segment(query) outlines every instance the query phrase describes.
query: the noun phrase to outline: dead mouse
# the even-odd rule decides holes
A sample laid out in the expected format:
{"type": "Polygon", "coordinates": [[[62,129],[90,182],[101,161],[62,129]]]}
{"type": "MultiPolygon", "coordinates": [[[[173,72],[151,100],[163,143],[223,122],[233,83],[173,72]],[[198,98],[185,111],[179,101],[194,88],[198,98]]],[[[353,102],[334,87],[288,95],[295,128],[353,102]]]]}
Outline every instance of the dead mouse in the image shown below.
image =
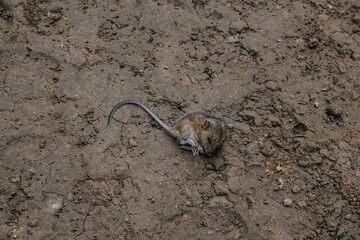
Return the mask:
{"type": "Polygon", "coordinates": [[[180,143],[180,147],[192,151],[194,156],[198,155],[200,153],[209,155],[219,149],[225,140],[226,134],[225,123],[220,119],[202,112],[196,112],[188,114],[170,126],[168,126],[161,121],[151,110],[139,102],[131,100],[126,100],[117,104],[112,110],[109,115],[106,129],[110,127],[111,120],[116,110],[122,106],[128,104],[133,104],[142,108],[152,117],[172,136],[180,143]]]}

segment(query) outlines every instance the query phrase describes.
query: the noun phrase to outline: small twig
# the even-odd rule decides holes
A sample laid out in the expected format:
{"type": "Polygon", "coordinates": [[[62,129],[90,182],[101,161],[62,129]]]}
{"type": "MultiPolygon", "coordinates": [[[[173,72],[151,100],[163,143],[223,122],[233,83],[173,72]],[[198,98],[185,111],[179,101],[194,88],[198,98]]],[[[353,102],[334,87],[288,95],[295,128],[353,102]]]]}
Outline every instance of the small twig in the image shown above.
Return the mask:
{"type": "Polygon", "coordinates": [[[109,196],[107,196],[103,193],[99,191],[100,194],[105,198],[110,201],[111,199],[111,197],[109,196]]]}
{"type": "Polygon", "coordinates": [[[354,154],[351,166],[353,170],[356,170],[357,166],[358,155],[358,151],[356,150],[354,153],[354,154]]]}

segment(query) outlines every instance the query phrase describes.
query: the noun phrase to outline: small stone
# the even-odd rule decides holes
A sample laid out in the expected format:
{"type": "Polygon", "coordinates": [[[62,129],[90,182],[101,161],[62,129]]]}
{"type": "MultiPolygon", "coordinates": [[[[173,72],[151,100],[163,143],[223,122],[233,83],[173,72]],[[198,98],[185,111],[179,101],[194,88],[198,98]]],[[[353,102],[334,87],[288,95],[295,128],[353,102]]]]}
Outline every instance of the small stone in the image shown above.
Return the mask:
{"type": "Polygon", "coordinates": [[[246,154],[249,155],[253,154],[253,153],[259,149],[259,147],[257,143],[255,142],[253,142],[249,144],[245,147],[247,147],[245,151],[246,154]]]}
{"type": "Polygon", "coordinates": [[[303,133],[307,131],[308,129],[307,125],[305,123],[299,122],[293,129],[294,132],[297,133],[303,133]]]}
{"type": "Polygon", "coordinates": [[[233,22],[230,26],[229,28],[229,32],[234,35],[234,34],[239,33],[241,33],[246,27],[247,29],[247,25],[245,21],[237,21],[239,22],[233,22]]]}
{"type": "Polygon", "coordinates": [[[246,200],[248,204],[252,205],[256,203],[256,200],[251,196],[249,196],[246,200]]]}
{"type": "Polygon", "coordinates": [[[226,183],[222,181],[217,181],[215,184],[214,189],[217,194],[220,195],[228,194],[229,193],[229,189],[226,183]]]}
{"type": "Polygon", "coordinates": [[[32,220],[29,224],[30,227],[37,227],[39,222],[38,219],[33,219],[35,220],[32,220]]]}
{"type": "Polygon", "coordinates": [[[352,18],[352,20],[355,24],[360,25],[360,17],[355,16],[355,17],[352,18]]]}
{"type": "Polygon", "coordinates": [[[239,40],[237,36],[229,36],[227,40],[230,44],[231,43],[239,42],[239,40]]]}
{"type": "Polygon", "coordinates": [[[345,232],[344,228],[340,227],[337,233],[337,239],[341,239],[345,237],[345,232]]]}
{"type": "Polygon", "coordinates": [[[232,191],[234,193],[238,192],[241,188],[240,181],[238,177],[236,176],[229,178],[228,183],[228,184],[230,191],[232,191]]]}
{"type": "Polygon", "coordinates": [[[336,208],[333,212],[331,216],[335,218],[339,217],[341,213],[341,208],[336,208]]]}
{"type": "Polygon", "coordinates": [[[317,109],[319,106],[319,102],[314,102],[314,105],[317,109]]]}
{"type": "Polygon", "coordinates": [[[337,226],[339,222],[337,219],[331,217],[326,219],[326,223],[329,229],[329,230],[334,231],[335,231],[337,226]]]}
{"type": "Polygon", "coordinates": [[[307,196],[312,199],[315,199],[316,197],[317,196],[311,193],[308,193],[307,196]]]}
{"type": "Polygon", "coordinates": [[[243,120],[247,122],[251,123],[255,122],[253,123],[259,122],[261,121],[261,117],[256,113],[258,112],[247,110],[243,110],[239,115],[243,120]]]}
{"type": "Polygon", "coordinates": [[[282,171],[282,167],[281,166],[277,166],[276,169],[278,172],[282,171]]]}
{"type": "Polygon", "coordinates": [[[279,118],[276,117],[271,115],[271,116],[268,117],[268,119],[271,123],[273,126],[281,126],[281,120],[280,122],[279,118]]]}
{"type": "Polygon", "coordinates": [[[270,148],[266,148],[262,151],[263,155],[268,156],[272,156],[274,154],[274,150],[273,150],[270,148]]]}
{"type": "Polygon", "coordinates": [[[299,201],[298,204],[300,208],[306,209],[307,207],[307,205],[305,201],[299,201]]]}
{"type": "Polygon", "coordinates": [[[296,194],[300,192],[301,190],[299,186],[297,185],[295,185],[292,190],[294,194],[295,193],[296,194]]]}
{"type": "Polygon", "coordinates": [[[318,46],[319,40],[315,38],[314,38],[310,40],[308,44],[308,47],[311,49],[316,48],[318,46]]]}
{"type": "Polygon", "coordinates": [[[360,49],[356,49],[352,55],[352,57],[355,61],[359,61],[360,59],[360,49]]]}
{"type": "Polygon", "coordinates": [[[240,136],[238,134],[234,134],[232,135],[231,136],[231,140],[236,144],[240,144],[240,136]]]}
{"type": "MultiPolygon", "coordinates": [[[[306,59],[307,58],[303,55],[299,54],[298,56],[297,54],[297,59],[300,61],[302,61],[306,59]]],[[[293,98],[293,97],[292,96],[292,98],[293,98]]]]}
{"type": "Polygon", "coordinates": [[[284,206],[289,207],[291,206],[292,202],[292,200],[290,199],[284,199],[283,202],[284,206]]]}
{"type": "Polygon", "coordinates": [[[350,220],[352,218],[352,214],[348,214],[344,217],[348,220],[350,220]]]}
{"type": "Polygon", "coordinates": [[[15,178],[11,178],[10,181],[11,183],[15,183],[20,182],[20,177],[13,177],[15,178]]]}
{"type": "Polygon", "coordinates": [[[138,145],[138,144],[134,139],[130,139],[130,146],[133,147],[137,147],[138,145]]]}
{"type": "Polygon", "coordinates": [[[186,86],[190,86],[192,83],[192,82],[189,76],[185,76],[183,80],[182,79],[182,83],[186,86]]]}
{"type": "Polygon", "coordinates": [[[359,98],[359,94],[357,94],[357,93],[354,89],[352,92],[352,100],[354,101],[358,99],[359,98]]]}
{"type": "Polygon", "coordinates": [[[279,181],[279,185],[277,186],[279,191],[280,190],[283,188],[284,184],[284,180],[281,178],[279,178],[278,181],[279,181]]]}
{"type": "Polygon", "coordinates": [[[225,164],[224,160],[221,158],[215,158],[212,162],[212,164],[215,170],[217,170],[217,171],[221,169],[225,164]]]}
{"type": "Polygon", "coordinates": [[[280,140],[274,139],[272,141],[277,147],[284,148],[284,144],[283,146],[282,142],[278,141],[280,140]]]}
{"type": "Polygon", "coordinates": [[[321,148],[313,142],[309,141],[306,144],[305,148],[304,148],[306,152],[312,153],[315,152],[319,151],[321,148]]]}
{"type": "Polygon", "coordinates": [[[338,106],[334,104],[331,104],[326,110],[326,112],[327,114],[336,118],[340,117],[342,113],[341,108],[338,106]]]}

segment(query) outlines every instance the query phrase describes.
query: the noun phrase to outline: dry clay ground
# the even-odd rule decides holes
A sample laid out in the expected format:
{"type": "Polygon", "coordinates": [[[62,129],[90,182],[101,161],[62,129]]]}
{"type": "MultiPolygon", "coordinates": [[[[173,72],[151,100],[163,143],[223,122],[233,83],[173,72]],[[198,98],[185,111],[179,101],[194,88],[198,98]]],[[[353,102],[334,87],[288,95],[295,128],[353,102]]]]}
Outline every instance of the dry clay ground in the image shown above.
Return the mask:
{"type": "Polygon", "coordinates": [[[0,239],[277,239],[360,239],[360,169],[358,157],[360,141],[359,111],[360,93],[360,4],[359,0],[337,1],[318,0],[264,1],[159,0],[155,1],[37,0],[0,2],[0,92],[1,133],[0,138],[0,239]],[[220,153],[212,158],[201,156],[193,158],[191,152],[184,150],[142,110],[134,106],[126,106],[117,112],[111,128],[105,131],[107,114],[116,103],[126,99],[134,99],[146,103],[165,123],[172,123],[188,112],[200,110],[217,114],[228,121],[227,139],[220,153]]]}

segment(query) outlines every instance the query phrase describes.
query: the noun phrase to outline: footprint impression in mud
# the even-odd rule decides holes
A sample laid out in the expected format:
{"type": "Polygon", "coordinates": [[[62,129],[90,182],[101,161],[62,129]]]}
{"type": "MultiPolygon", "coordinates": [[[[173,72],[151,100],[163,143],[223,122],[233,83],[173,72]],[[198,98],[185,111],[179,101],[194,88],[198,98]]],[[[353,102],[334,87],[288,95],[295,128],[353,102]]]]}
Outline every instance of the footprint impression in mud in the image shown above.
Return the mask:
{"type": "Polygon", "coordinates": [[[208,155],[218,150],[222,145],[226,137],[225,123],[220,119],[202,112],[196,112],[188,114],[170,126],[167,125],[160,120],[151,110],[141,103],[133,100],[126,100],[117,104],[112,110],[109,115],[106,129],[110,127],[111,120],[116,110],[122,106],[128,104],[136,105],[142,108],[152,117],[173,137],[178,141],[182,148],[192,151],[194,156],[198,155],[200,153],[208,155]]]}

